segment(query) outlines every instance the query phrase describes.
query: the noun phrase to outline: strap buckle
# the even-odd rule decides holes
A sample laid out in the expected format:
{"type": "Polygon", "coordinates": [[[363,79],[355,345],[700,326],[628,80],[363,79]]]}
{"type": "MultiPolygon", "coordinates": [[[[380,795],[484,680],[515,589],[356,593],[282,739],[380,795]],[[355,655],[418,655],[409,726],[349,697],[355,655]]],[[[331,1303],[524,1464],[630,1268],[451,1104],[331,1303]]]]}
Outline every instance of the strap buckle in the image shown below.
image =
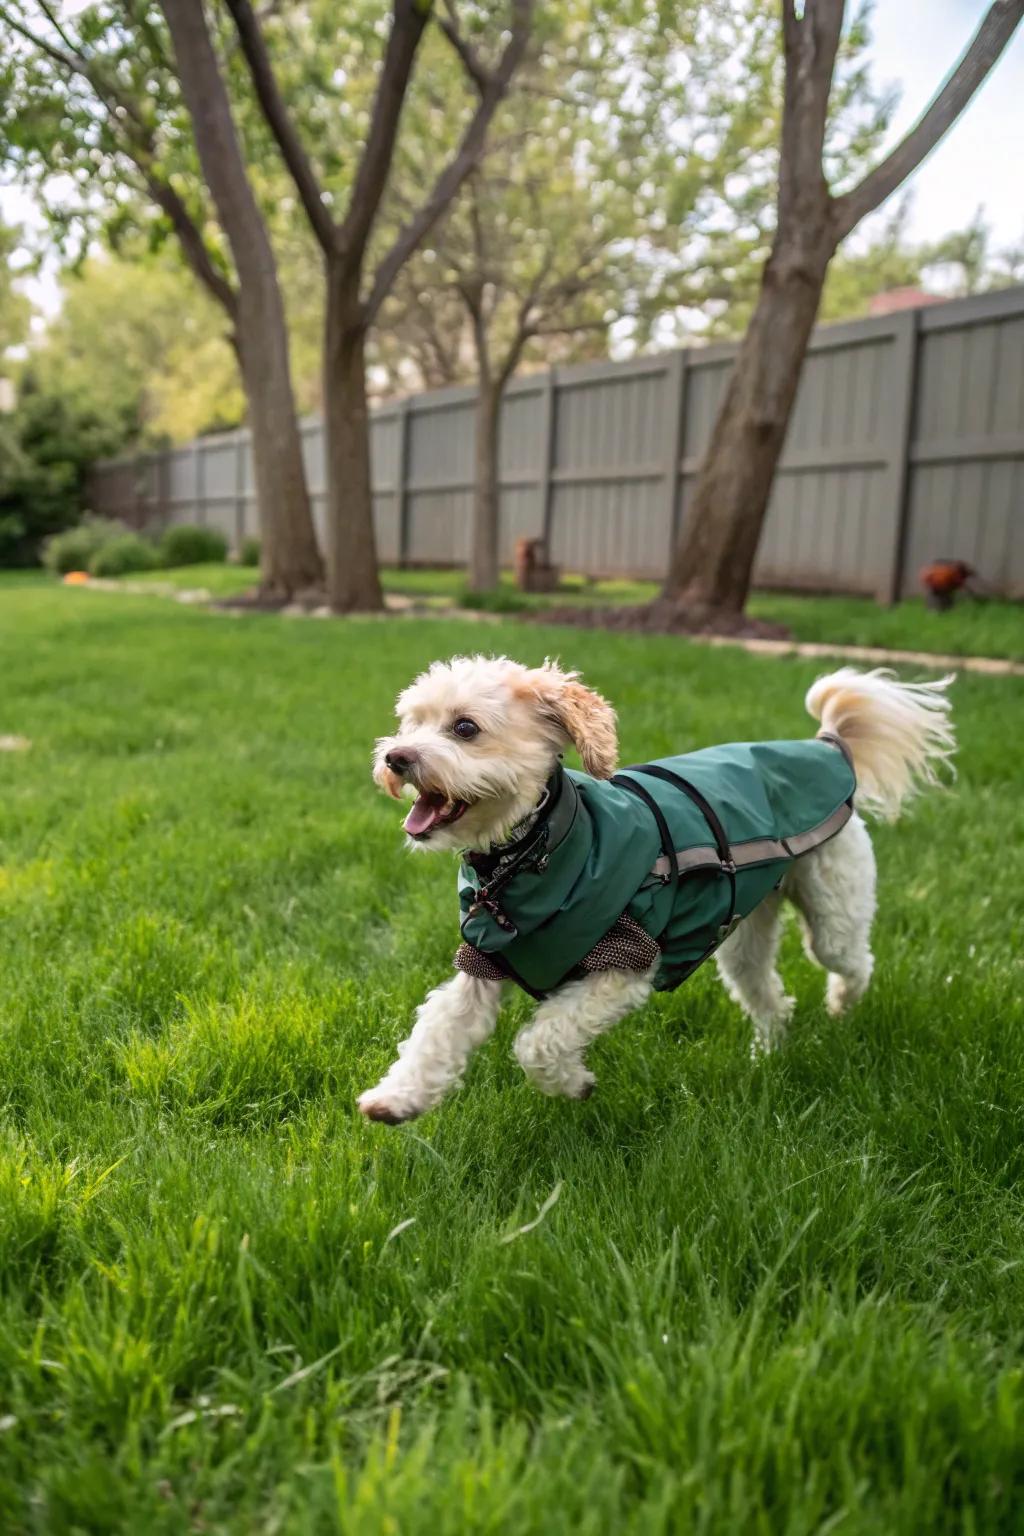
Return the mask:
{"type": "Polygon", "coordinates": [[[721,924],[718,930],[718,942],[721,943],[733,933],[739,925],[742,920],[742,916],[735,912],[732,917],[725,923],[721,924]]]}
{"type": "Polygon", "coordinates": [[[468,910],[467,916],[471,918],[486,913],[502,931],[515,935],[518,931],[514,923],[503,911],[496,900],[483,888],[478,892],[477,897],[468,910]]]}

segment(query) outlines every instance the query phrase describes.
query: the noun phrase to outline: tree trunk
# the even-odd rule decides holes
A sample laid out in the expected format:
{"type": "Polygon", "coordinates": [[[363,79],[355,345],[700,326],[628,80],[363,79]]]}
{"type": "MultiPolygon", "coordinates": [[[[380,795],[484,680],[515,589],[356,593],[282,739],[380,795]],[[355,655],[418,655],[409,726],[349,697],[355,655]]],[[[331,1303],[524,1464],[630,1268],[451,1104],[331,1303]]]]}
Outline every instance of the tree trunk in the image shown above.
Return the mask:
{"type": "Polygon", "coordinates": [[[759,299],[741,347],[719,412],[662,596],[698,614],[712,610],[738,615],[743,612],[768,501],[794,403],[801,370],[836,240],[826,221],[814,238],[778,237],[766,267],[759,299]]]}
{"type": "Polygon", "coordinates": [[[324,354],[323,407],[327,468],[327,587],[329,604],[336,612],[381,611],[384,606],[379,578],[373,515],[369,425],[365,356],[366,320],[357,294],[358,275],[347,281],[333,270],[329,260],[327,278],[327,310],[324,354]]]}
{"type": "Polygon", "coordinates": [[[252,427],[256,493],[261,535],[261,575],[263,589],[276,600],[322,584],[323,574],[309,503],[291,379],[286,320],[270,238],[250,184],[227,93],[209,35],[202,0],[160,0],[171,36],[182,93],[190,118],[202,171],[231,250],[238,281],[236,342],[252,427]]]}
{"type": "Polygon", "coordinates": [[[497,587],[499,579],[499,531],[500,501],[498,481],[498,461],[499,427],[502,391],[495,383],[481,379],[476,404],[475,468],[470,566],[470,586],[474,592],[489,592],[497,587]]]}
{"type": "Polygon", "coordinates": [[[702,622],[716,614],[737,619],[743,612],[761,531],[828,265],[838,244],[909,176],[951,127],[993,67],[1024,16],[1024,0],[993,0],[968,48],[923,115],[894,149],[850,191],[832,199],[821,163],[836,56],[842,32],[844,0],[782,0],[785,69],[777,233],[754,314],[739,352],[662,594],[662,603],[686,607],[688,620],[702,622]]]}
{"type": "Polygon", "coordinates": [[[284,318],[250,322],[253,294],[243,291],[239,303],[239,332],[236,347],[246,398],[252,437],[254,483],[261,552],[260,595],[274,601],[287,601],[302,593],[323,593],[324,572],[312,519],[290,374],[284,318]]]}

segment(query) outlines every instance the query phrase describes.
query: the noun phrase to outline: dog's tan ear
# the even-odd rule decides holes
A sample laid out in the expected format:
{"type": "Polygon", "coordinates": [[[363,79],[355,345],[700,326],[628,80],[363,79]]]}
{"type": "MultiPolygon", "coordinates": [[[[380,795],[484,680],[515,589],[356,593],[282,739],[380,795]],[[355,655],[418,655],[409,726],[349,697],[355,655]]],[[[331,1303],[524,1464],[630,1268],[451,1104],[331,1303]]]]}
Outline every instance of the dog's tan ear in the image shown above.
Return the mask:
{"type": "Polygon", "coordinates": [[[575,672],[565,672],[551,662],[527,675],[545,714],[556,721],[577,750],[586,772],[597,778],[608,778],[616,769],[618,757],[618,746],[615,710],[602,696],[583,685],[575,672]]]}

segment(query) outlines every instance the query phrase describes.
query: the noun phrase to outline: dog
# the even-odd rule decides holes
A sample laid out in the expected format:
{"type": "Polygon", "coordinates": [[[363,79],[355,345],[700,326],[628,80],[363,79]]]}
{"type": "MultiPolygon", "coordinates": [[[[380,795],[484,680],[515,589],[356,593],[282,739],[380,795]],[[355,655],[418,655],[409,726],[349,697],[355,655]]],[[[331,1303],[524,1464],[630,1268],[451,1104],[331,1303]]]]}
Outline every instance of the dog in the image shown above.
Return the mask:
{"type": "MultiPolygon", "coordinates": [[[[883,668],[864,673],[844,667],[814,682],[804,702],[821,729],[812,741],[712,749],[616,775],[616,712],[576,674],[550,661],[533,669],[505,657],[471,656],[435,663],[398,697],[398,731],[376,742],[373,780],[392,797],[415,797],[403,826],[412,850],[463,851],[463,933],[490,935],[492,954],[463,942],[454,976],[426,996],[390,1070],[357,1101],[365,1117],[390,1124],[411,1120],[437,1105],[460,1080],[471,1054],[495,1029],[508,955],[522,948],[523,903],[510,918],[508,893],[520,888],[532,900],[550,884],[551,826],[559,816],[577,838],[589,807],[599,806],[602,843],[617,850],[605,878],[594,878],[592,847],[558,918],[575,902],[573,939],[547,946],[545,963],[569,970],[550,990],[538,989],[539,1005],[513,1047],[526,1076],[545,1095],[586,1098],[596,1082],[584,1058],[589,1043],[642,1005],[664,977],[666,937],[658,934],[669,900],[693,902],[697,886],[721,925],[682,968],[685,975],[713,951],[724,987],[752,1021],[755,1054],[780,1045],[794,1005],[776,969],[783,902],[791,902],[801,917],[808,955],[827,971],[826,1002],[830,1013],[843,1014],[865,994],[872,972],[871,929],[876,907],[876,862],[862,812],[893,820],[918,789],[937,784],[956,747],[946,691],[953,679],[904,684],[883,668]],[[727,847],[708,763],[724,752],[729,772],[776,750],[799,768],[799,781],[788,801],[791,817],[816,797],[825,811],[816,845],[776,836],[727,847]],[[649,791],[671,777],[684,790],[671,805],[676,830],[689,814],[708,847],[676,853],[649,791]],[[627,863],[641,872],[639,892],[584,958],[576,952],[623,902],[613,883],[627,863]],[[584,774],[561,769],[561,757],[570,745],[579,753],[584,774]],[[751,888],[738,905],[737,880],[751,888]],[[707,795],[695,790],[701,772],[707,795]]],[[[751,801],[767,806],[756,771],[750,770],[751,801]]],[[[554,932],[546,918],[537,933],[554,932]]]]}

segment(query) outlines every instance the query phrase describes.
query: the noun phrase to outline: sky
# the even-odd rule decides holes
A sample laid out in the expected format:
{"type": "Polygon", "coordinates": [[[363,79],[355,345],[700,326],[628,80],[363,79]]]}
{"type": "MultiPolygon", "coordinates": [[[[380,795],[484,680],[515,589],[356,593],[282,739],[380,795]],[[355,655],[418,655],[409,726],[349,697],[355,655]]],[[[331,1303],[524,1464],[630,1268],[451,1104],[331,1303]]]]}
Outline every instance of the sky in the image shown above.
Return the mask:
{"type": "MultiPolygon", "coordinates": [[[[969,107],[908,185],[912,195],[907,231],[913,240],[930,241],[965,225],[982,206],[998,247],[1024,241],[1024,31],[1022,27],[969,107]]],[[[872,72],[876,85],[898,85],[902,95],[890,136],[894,142],[916,119],[968,43],[987,8],[987,0],[876,0],[873,16],[872,72]]],[[[36,222],[31,199],[17,189],[0,187],[0,217],[30,225],[36,222]]],[[[42,311],[53,312],[59,300],[54,273],[48,270],[30,284],[31,295],[42,311]]],[[[64,11],[80,10],[83,0],[65,0],[64,11]]]]}

